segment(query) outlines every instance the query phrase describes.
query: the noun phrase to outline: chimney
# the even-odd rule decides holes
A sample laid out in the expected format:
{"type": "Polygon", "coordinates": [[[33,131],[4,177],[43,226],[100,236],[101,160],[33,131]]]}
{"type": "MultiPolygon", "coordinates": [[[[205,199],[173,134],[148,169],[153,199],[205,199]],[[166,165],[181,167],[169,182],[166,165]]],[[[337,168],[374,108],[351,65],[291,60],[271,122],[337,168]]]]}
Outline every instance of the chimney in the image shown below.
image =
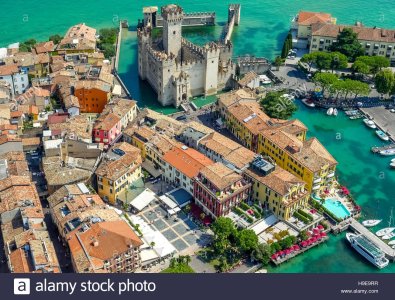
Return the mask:
{"type": "Polygon", "coordinates": [[[96,239],[94,239],[92,243],[92,244],[94,247],[98,247],[99,245],[99,241],[96,239]]]}

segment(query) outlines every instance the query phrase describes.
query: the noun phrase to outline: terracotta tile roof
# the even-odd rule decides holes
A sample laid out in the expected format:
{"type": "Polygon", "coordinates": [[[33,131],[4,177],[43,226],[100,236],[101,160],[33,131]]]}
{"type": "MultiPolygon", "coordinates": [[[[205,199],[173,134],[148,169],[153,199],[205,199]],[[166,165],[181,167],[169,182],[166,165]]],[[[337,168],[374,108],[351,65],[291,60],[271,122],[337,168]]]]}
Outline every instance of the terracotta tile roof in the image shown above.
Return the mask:
{"type": "Polygon", "coordinates": [[[182,149],[184,148],[175,147],[169,151],[163,156],[163,160],[179,171],[185,175],[189,178],[193,178],[196,177],[201,169],[207,166],[214,164],[212,160],[207,157],[194,149],[190,148],[182,149]]]}
{"type": "Polygon", "coordinates": [[[23,112],[21,111],[14,111],[10,112],[10,114],[11,118],[18,118],[22,116],[23,114],[23,112]]]}
{"type": "Polygon", "coordinates": [[[330,23],[332,19],[332,18],[331,14],[320,12],[316,12],[300,11],[298,15],[298,24],[301,25],[311,25],[315,23],[330,23]]]}
{"type": "Polygon", "coordinates": [[[96,175],[104,177],[114,181],[117,180],[127,172],[133,172],[137,167],[141,165],[142,159],[140,154],[140,150],[136,148],[138,151],[131,152],[127,152],[122,156],[115,160],[107,159],[103,159],[96,171],[96,175]]]}
{"type": "Polygon", "coordinates": [[[22,145],[25,146],[39,146],[41,143],[41,139],[38,137],[34,137],[30,138],[22,138],[22,145]]]}
{"type": "Polygon", "coordinates": [[[358,39],[360,40],[376,42],[380,42],[395,43],[395,30],[368,27],[360,26],[336,25],[332,24],[312,24],[312,36],[316,36],[331,37],[336,38],[341,31],[345,28],[351,28],[358,35],[358,39]]]}
{"type": "Polygon", "coordinates": [[[55,50],[55,46],[53,42],[54,41],[45,41],[47,42],[42,42],[35,45],[35,50],[37,54],[51,52],[55,50]]]}
{"type": "Polygon", "coordinates": [[[128,225],[122,219],[117,221],[96,223],[92,225],[90,229],[82,233],[73,233],[68,241],[71,254],[75,263],[76,263],[78,272],[85,272],[91,269],[103,269],[104,262],[113,258],[115,253],[120,255],[129,251],[130,247],[140,247],[143,243],[128,225]]]}
{"type": "Polygon", "coordinates": [[[218,96],[218,101],[222,103],[225,107],[227,107],[234,104],[242,99],[256,101],[257,99],[257,95],[252,91],[248,88],[249,89],[240,89],[226,93],[222,94],[218,96]]]}
{"type": "Polygon", "coordinates": [[[255,80],[258,76],[254,71],[250,71],[246,73],[243,78],[238,81],[238,84],[243,87],[247,86],[251,81],[255,80]]]}
{"type": "Polygon", "coordinates": [[[102,113],[104,114],[107,113],[113,113],[122,119],[124,117],[136,106],[137,102],[133,100],[118,98],[120,99],[114,99],[109,103],[107,104],[102,113]]]}
{"type": "Polygon", "coordinates": [[[241,180],[242,180],[242,176],[236,173],[218,161],[217,163],[207,166],[200,171],[200,175],[201,174],[206,178],[220,190],[224,190],[224,189],[241,180]]]}
{"type": "Polygon", "coordinates": [[[117,123],[119,123],[121,119],[116,115],[112,113],[108,113],[103,115],[103,114],[97,119],[96,120],[93,129],[98,130],[103,130],[108,131],[115,127],[117,123]]]}
{"type": "Polygon", "coordinates": [[[283,196],[288,195],[294,185],[305,186],[305,182],[289,172],[277,166],[274,171],[267,175],[259,174],[250,168],[246,172],[247,175],[253,178],[257,181],[263,184],[280,195],[283,196]]]}
{"type": "Polygon", "coordinates": [[[111,92],[111,85],[107,83],[100,80],[80,80],[75,83],[75,89],[76,91],[82,89],[87,90],[96,89],[109,93],[111,92]]]}
{"type": "Polygon", "coordinates": [[[68,114],[52,114],[48,116],[47,123],[49,125],[61,123],[65,123],[66,122],[68,118],[68,114]]]}
{"type": "Polygon", "coordinates": [[[25,252],[22,248],[18,248],[10,253],[9,259],[12,267],[12,272],[15,273],[29,273],[33,271],[33,267],[30,263],[27,258],[28,257],[25,252]]]}
{"type": "Polygon", "coordinates": [[[25,114],[31,114],[38,115],[39,111],[38,107],[34,105],[29,105],[25,104],[27,105],[19,105],[17,109],[25,114]]]}
{"type": "Polygon", "coordinates": [[[0,76],[5,76],[14,74],[19,73],[19,69],[17,65],[15,64],[11,65],[0,65],[0,76]]]}

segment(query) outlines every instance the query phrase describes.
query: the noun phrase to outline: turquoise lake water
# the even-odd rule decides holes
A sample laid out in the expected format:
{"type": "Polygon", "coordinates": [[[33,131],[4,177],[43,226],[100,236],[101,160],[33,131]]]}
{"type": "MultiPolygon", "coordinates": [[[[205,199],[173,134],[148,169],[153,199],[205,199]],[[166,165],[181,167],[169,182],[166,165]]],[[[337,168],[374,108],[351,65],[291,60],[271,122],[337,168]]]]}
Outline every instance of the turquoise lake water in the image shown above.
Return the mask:
{"type": "MultiPolygon", "coordinates": [[[[312,111],[302,105],[294,117],[301,119],[309,128],[309,136],[317,136],[339,162],[338,171],[339,180],[349,189],[368,217],[379,217],[387,220],[390,209],[395,203],[395,174],[388,167],[390,159],[376,156],[370,153],[370,146],[383,144],[380,139],[359,120],[351,121],[341,113],[337,118],[326,116],[324,111],[312,111]]],[[[308,10],[329,12],[338,19],[338,23],[353,23],[358,20],[369,26],[395,28],[395,15],[394,2],[390,0],[369,1],[365,0],[304,0],[266,0],[262,1],[242,0],[241,23],[235,30],[232,40],[235,48],[235,54],[252,54],[272,59],[279,54],[292,17],[301,9],[308,10]]],[[[168,1],[96,0],[79,1],[75,0],[62,1],[44,0],[16,0],[12,1],[0,1],[0,47],[15,42],[33,38],[44,40],[54,33],[64,34],[69,26],[82,22],[97,28],[116,26],[121,19],[128,19],[132,28],[141,16],[142,6],[155,5],[159,6],[169,3],[168,1]]],[[[332,236],[327,243],[311,250],[306,254],[298,257],[278,268],[269,268],[269,272],[395,272],[395,263],[379,271],[363,260],[346,242],[344,235],[332,236]]],[[[123,32],[123,38],[119,70],[122,78],[141,107],[148,106],[167,113],[175,112],[173,108],[159,108],[155,101],[155,95],[147,85],[138,83],[137,69],[136,31],[123,32]]],[[[183,6],[186,11],[216,11],[218,26],[214,27],[184,30],[184,34],[192,41],[200,43],[218,38],[227,16],[227,1],[193,1],[181,0],[176,2],[183,6]]]]}

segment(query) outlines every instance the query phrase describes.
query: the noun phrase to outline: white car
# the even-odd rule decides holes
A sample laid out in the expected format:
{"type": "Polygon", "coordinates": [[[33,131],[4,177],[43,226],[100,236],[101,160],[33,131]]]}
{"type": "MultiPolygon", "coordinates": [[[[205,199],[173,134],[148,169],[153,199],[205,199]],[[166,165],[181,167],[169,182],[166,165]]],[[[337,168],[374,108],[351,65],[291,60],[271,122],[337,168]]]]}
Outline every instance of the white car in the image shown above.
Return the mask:
{"type": "Polygon", "coordinates": [[[391,114],[392,113],[395,113],[395,109],[390,109],[391,114]]]}

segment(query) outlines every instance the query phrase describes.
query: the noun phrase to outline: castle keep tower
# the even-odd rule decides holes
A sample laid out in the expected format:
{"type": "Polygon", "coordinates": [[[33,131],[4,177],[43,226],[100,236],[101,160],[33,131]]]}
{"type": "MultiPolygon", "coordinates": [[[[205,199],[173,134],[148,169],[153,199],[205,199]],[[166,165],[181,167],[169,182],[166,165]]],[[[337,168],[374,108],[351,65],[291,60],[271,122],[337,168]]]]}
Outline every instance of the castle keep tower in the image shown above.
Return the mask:
{"type": "Polygon", "coordinates": [[[181,55],[182,23],[184,14],[183,10],[179,5],[171,4],[166,6],[162,7],[161,12],[163,19],[163,44],[164,50],[167,55],[174,54],[177,59],[180,59],[181,55]]]}

